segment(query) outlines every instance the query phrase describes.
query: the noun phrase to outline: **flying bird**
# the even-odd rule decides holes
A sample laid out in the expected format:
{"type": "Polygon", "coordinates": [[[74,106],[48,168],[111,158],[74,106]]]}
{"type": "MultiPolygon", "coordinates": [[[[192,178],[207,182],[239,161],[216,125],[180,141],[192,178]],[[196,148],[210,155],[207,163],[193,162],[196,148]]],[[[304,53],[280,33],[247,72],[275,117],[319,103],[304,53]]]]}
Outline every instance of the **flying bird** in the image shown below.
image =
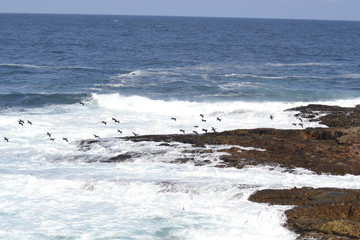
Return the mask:
{"type": "Polygon", "coordinates": [[[6,137],[4,137],[4,140],[8,142],[9,142],[9,139],[6,137]]]}
{"type": "Polygon", "coordinates": [[[24,120],[20,119],[19,118],[18,123],[19,125],[23,126],[24,124],[24,120]]]}
{"type": "Polygon", "coordinates": [[[107,122],[105,121],[101,121],[101,123],[104,123],[102,124],[107,125],[107,122]]]}
{"type": "Polygon", "coordinates": [[[100,138],[98,135],[94,134],[93,134],[95,138],[101,139],[100,138]]]}
{"type": "Polygon", "coordinates": [[[139,135],[140,134],[137,134],[133,132],[132,132],[135,137],[139,135]]]}
{"type": "Polygon", "coordinates": [[[48,140],[54,141],[55,139],[56,138],[51,138],[48,140]]]}
{"type": "Polygon", "coordinates": [[[51,133],[47,132],[47,134],[51,139],[51,133]]]}
{"type": "Polygon", "coordinates": [[[118,133],[122,134],[122,131],[118,129],[117,128],[117,132],[120,132],[118,133]]]}
{"type": "Polygon", "coordinates": [[[197,131],[193,131],[194,134],[199,135],[197,131]]]}
{"type": "Polygon", "coordinates": [[[201,120],[202,122],[206,122],[206,120],[204,119],[201,120]]]}
{"type": "Polygon", "coordinates": [[[211,128],[214,133],[216,133],[216,129],[213,127],[211,128]]]}
{"type": "Polygon", "coordinates": [[[176,121],[176,118],[175,117],[171,117],[171,121],[172,120],[176,121]]]}
{"type": "Polygon", "coordinates": [[[185,130],[181,129],[179,130],[185,134],[185,130]]]}
{"type": "Polygon", "coordinates": [[[64,141],[68,142],[68,138],[63,138],[64,141]]]}
{"type": "Polygon", "coordinates": [[[203,128],[202,131],[204,131],[206,134],[208,131],[208,130],[203,128]]]}
{"type": "Polygon", "coordinates": [[[273,120],[274,116],[272,115],[270,115],[270,119],[273,120]]]}
{"type": "Polygon", "coordinates": [[[81,101],[79,101],[79,105],[80,104],[84,106],[84,103],[81,101]]]}
{"type": "Polygon", "coordinates": [[[200,126],[195,125],[194,128],[198,128],[200,126]]]}
{"type": "Polygon", "coordinates": [[[32,125],[32,122],[28,120],[27,119],[27,123],[31,125],[32,125]]]}
{"type": "Polygon", "coordinates": [[[112,120],[117,123],[120,123],[120,121],[113,117],[112,116],[112,120]]]}
{"type": "Polygon", "coordinates": [[[221,118],[217,117],[217,121],[221,121],[221,118]]]}
{"type": "Polygon", "coordinates": [[[204,118],[204,115],[202,114],[199,115],[203,118],[204,118]]]}

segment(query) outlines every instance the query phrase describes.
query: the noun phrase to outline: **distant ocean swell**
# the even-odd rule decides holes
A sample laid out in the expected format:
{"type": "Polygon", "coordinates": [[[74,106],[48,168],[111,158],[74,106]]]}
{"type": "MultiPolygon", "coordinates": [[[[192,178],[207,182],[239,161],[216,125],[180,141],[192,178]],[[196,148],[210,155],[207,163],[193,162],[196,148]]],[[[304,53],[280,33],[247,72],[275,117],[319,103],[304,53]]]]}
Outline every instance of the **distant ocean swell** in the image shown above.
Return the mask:
{"type": "Polygon", "coordinates": [[[95,70],[97,69],[92,67],[76,66],[56,66],[38,65],[26,64],[8,63],[2,63],[0,66],[2,68],[11,68],[18,69],[22,68],[27,69],[52,69],[56,70],[67,69],[72,69],[77,70],[75,69],[82,70],[95,70]]]}
{"type": "Polygon", "coordinates": [[[26,107],[31,108],[36,107],[40,107],[50,105],[75,104],[81,100],[85,100],[89,99],[91,95],[83,93],[78,94],[74,93],[58,93],[50,94],[42,93],[44,94],[38,93],[10,93],[8,94],[0,94],[0,102],[3,108],[14,107],[12,108],[21,107],[19,108],[26,107]]]}

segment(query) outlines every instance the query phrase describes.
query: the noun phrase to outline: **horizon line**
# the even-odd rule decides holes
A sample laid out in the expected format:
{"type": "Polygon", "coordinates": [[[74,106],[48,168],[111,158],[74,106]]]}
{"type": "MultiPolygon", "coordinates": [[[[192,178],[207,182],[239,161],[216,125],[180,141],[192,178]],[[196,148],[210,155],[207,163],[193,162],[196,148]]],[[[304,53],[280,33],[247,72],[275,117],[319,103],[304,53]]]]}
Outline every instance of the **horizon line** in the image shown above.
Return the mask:
{"type": "Polygon", "coordinates": [[[360,20],[340,19],[324,19],[318,18],[320,19],[310,18],[292,18],[270,17],[242,17],[236,16],[238,17],[232,16],[204,16],[182,15],[168,15],[146,14],[121,14],[99,13],[46,13],[26,12],[0,12],[0,14],[17,14],[22,15],[20,14],[27,15],[73,15],[96,16],[118,16],[141,17],[182,17],[187,18],[185,17],[194,18],[217,18],[240,19],[253,19],[276,20],[293,20],[316,21],[338,21],[355,22],[359,22],[360,20]]]}

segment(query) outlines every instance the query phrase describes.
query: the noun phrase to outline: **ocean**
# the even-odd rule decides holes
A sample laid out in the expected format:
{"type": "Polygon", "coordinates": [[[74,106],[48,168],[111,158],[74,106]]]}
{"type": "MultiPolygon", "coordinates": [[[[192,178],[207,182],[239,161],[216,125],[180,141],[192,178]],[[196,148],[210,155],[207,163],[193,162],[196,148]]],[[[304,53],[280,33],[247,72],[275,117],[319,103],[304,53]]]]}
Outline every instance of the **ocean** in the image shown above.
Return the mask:
{"type": "MultiPolygon", "coordinates": [[[[360,22],[339,21],[136,16],[16,14],[0,14],[0,239],[142,239],[259,239],[294,240],[298,236],[283,227],[285,220],[284,211],[292,206],[273,206],[247,201],[250,195],[260,189],[279,189],[297,187],[327,187],[360,188],[360,177],[351,175],[340,176],[320,175],[300,168],[290,172],[277,166],[253,166],[242,169],[213,167],[221,161],[221,146],[208,145],[215,153],[206,155],[193,153],[195,161],[184,164],[172,163],[199,147],[178,143],[173,148],[152,142],[132,142],[117,138],[137,134],[181,134],[181,128],[191,135],[195,125],[210,130],[212,126],[218,131],[260,128],[297,129],[294,113],[283,110],[312,103],[354,107],[360,103],[360,22]],[[94,139],[95,134],[103,139],[88,150],[78,146],[82,140],[94,139]],[[101,161],[120,154],[130,156],[125,162],[105,163],[101,161]],[[210,163],[205,166],[197,166],[196,161],[205,159],[210,163]],[[208,122],[201,122],[201,113],[208,122]]],[[[304,127],[326,127],[314,122],[304,122],[304,127]]]]}

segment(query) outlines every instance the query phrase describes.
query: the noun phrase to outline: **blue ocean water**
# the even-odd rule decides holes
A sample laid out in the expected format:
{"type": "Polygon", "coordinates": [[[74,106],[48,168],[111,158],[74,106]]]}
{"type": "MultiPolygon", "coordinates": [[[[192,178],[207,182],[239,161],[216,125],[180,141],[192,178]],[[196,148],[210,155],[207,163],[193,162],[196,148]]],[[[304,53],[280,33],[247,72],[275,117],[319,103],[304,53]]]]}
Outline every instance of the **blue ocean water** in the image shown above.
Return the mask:
{"type": "MultiPolygon", "coordinates": [[[[221,160],[223,145],[199,147],[178,143],[167,146],[152,142],[130,142],[116,137],[138,134],[181,134],[180,128],[191,134],[193,130],[216,128],[217,132],[231,129],[264,127],[286,129],[299,129],[301,125],[293,126],[298,119],[286,109],[311,103],[352,106],[360,103],[360,22],[294,20],[176,17],[73,15],[0,14],[0,239],[102,239],[152,239],[204,239],[295,240],[297,235],[284,228],[286,206],[271,206],[249,202],[248,196],[261,188],[326,187],[360,188],[360,176],[341,176],[317,175],[305,169],[296,169],[290,172],[276,166],[256,166],[240,169],[215,167],[221,160]],[[87,148],[79,146],[83,139],[94,139],[94,133],[103,139],[87,148]],[[125,162],[109,163],[101,162],[120,155],[126,157],[125,162]],[[195,159],[185,164],[176,164],[178,158],[195,159]],[[206,149],[214,153],[198,154],[206,149]],[[197,162],[207,162],[206,166],[198,166],[197,162]],[[201,113],[208,122],[202,122],[201,113]],[[271,122],[269,114],[275,117],[271,122]]],[[[304,120],[303,127],[325,127],[317,123],[304,120]]],[[[246,146],[236,146],[244,150],[267,151],[246,146]]]]}
{"type": "Polygon", "coordinates": [[[49,104],[73,103],[91,93],[119,93],[126,96],[139,95],[155,99],[171,99],[197,101],[239,100],[250,101],[310,101],[354,98],[360,96],[359,86],[360,74],[360,26],[360,22],[332,21],[291,20],[216,18],[125,16],[73,15],[40,15],[0,14],[0,105],[8,104],[30,106],[49,104]]]}

